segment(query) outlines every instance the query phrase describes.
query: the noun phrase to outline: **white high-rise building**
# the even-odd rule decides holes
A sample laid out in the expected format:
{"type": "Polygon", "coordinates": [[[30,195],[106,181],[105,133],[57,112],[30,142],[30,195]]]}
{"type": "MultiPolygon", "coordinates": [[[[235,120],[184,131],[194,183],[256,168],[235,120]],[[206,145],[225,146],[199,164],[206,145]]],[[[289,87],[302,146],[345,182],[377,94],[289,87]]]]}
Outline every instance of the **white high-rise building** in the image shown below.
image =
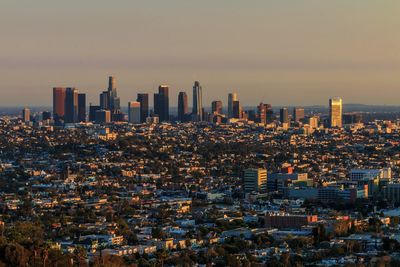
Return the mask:
{"type": "Polygon", "coordinates": [[[237,94],[235,93],[229,93],[228,96],[228,118],[233,118],[234,116],[233,105],[234,101],[238,101],[237,94]]]}
{"type": "Polygon", "coordinates": [[[341,128],[342,126],[342,99],[339,97],[334,97],[329,100],[329,121],[330,125],[329,126],[333,128],[333,127],[337,127],[341,128]]]}
{"type": "Polygon", "coordinates": [[[140,114],[140,102],[133,101],[128,103],[128,119],[129,123],[132,123],[137,124],[141,123],[140,114]]]}

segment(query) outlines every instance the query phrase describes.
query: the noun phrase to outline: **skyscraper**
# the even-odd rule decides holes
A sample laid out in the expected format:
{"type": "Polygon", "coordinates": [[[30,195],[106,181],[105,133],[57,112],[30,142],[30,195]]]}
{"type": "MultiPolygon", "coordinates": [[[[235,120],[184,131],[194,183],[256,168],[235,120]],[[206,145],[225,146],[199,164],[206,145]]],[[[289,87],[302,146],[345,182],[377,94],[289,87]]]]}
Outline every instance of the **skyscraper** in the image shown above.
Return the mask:
{"type": "Polygon", "coordinates": [[[213,101],[212,104],[212,113],[222,114],[222,101],[213,101]]]}
{"type": "Polygon", "coordinates": [[[101,110],[101,107],[96,105],[97,106],[91,105],[90,104],[89,111],[89,121],[94,122],[96,119],[96,112],[99,110],[101,110]]]}
{"type": "Polygon", "coordinates": [[[329,100],[329,119],[330,127],[342,127],[342,99],[339,97],[334,97],[330,99],[329,100]]]}
{"type": "Polygon", "coordinates": [[[193,88],[193,102],[192,117],[194,121],[202,121],[203,119],[203,114],[202,95],[202,87],[201,87],[199,82],[197,81],[195,81],[193,88]]]}
{"type": "Polygon", "coordinates": [[[241,117],[241,113],[242,111],[240,106],[240,102],[238,101],[233,101],[232,104],[233,114],[232,118],[240,119],[241,117]]]}
{"type": "Polygon", "coordinates": [[[280,111],[280,122],[283,123],[289,123],[289,115],[288,110],[285,106],[284,108],[281,108],[280,111]]]}
{"type": "Polygon", "coordinates": [[[267,105],[265,104],[261,103],[258,105],[257,112],[258,118],[258,122],[262,124],[266,124],[267,122],[267,105]]]}
{"type": "Polygon", "coordinates": [[[81,93],[79,94],[78,95],[78,121],[81,122],[86,122],[86,94],[81,93]]]}
{"type": "Polygon", "coordinates": [[[135,102],[133,101],[128,103],[128,119],[129,123],[132,123],[137,124],[141,123],[141,116],[140,118],[141,113],[141,109],[140,102],[135,102]]]}
{"type": "Polygon", "coordinates": [[[109,95],[107,91],[105,91],[100,94],[100,105],[101,109],[108,110],[109,110],[110,107],[109,102],[109,95]]]}
{"type": "Polygon", "coordinates": [[[78,122],[78,90],[74,88],[66,88],[65,101],[65,106],[64,119],[65,123],[74,123],[78,122]]]}
{"type": "Polygon", "coordinates": [[[234,117],[233,114],[233,102],[238,100],[237,98],[237,94],[235,93],[229,93],[228,96],[228,118],[232,118],[234,117]]]}
{"type": "Polygon", "coordinates": [[[25,107],[22,111],[22,120],[25,122],[30,122],[30,109],[26,108],[25,107]]]}
{"type": "Polygon", "coordinates": [[[145,123],[146,121],[146,119],[149,115],[149,95],[146,93],[139,93],[137,96],[137,101],[140,102],[140,119],[141,123],[145,123]]]}
{"type": "Polygon", "coordinates": [[[62,120],[64,119],[65,109],[65,108],[66,88],[60,87],[57,87],[53,88],[53,114],[54,120],[58,123],[62,120]]]}
{"type": "Polygon", "coordinates": [[[117,95],[116,81],[115,77],[111,76],[109,76],[108,90],[110,98],[109,104],[110,106],[110,111],[111,109],[112,113],[115,113],[120,110],[120,100],[118,96],[117,95]]]}
{"type": "Polygon", "coordinates": [[[155,115],[159,117],[160,112],[161,112],[160,108],[159,99],[159,93],[154,93],[154,97],[153,98],[154,102],[153,107],[154,105],[154,111],[153,111],[154,113],[150,115],[154,116],[155,115]]]}
{"type": "Polygon", "coordinates": [[[159,116],[160,122],[167,121],[169,120],[169,89],[167,85],[160,85],[159,87],[159,91],[157,95],[155,93],[155,100],[154,98],[155,106],[155,113],[159,116]]]}
{"type": "Polygon", "coordinates": [[[295,107],[293,110],[293,120],[296,122],[300,122],[300,120],[304,119],[305,115],[304,108],[299,107],[295,107]]]}
{"type": "Polygon", "coordinates": [[[178,120],[182,122],[184,122],[187,120],[188,106],[188,101],[186,92],[179,92],[178,97],[178,120]]]}

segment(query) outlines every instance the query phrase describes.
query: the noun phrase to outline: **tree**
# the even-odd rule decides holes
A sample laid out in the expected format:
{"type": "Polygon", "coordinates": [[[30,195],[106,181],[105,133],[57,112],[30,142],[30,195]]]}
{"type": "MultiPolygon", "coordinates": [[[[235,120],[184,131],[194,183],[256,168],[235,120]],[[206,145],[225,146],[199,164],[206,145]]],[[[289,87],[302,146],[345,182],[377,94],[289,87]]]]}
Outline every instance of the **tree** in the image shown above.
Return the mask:
{"type": "Polygon", "coordinates": [[[347,236],[348,234],[349,227],[348,226],[348,222],[345,220],[337,220],[334,225],[334,232],[336,236],[347,236]]]}
{"type": "Polygon", "coordinates": [[[24,267],[28,265],[30,253],[22,246],[18,244],[11,244],[13,243],[6,245],[5,249],[4,250],[4,258],[9,265],[18,267],[19,266],[24,267]]]}

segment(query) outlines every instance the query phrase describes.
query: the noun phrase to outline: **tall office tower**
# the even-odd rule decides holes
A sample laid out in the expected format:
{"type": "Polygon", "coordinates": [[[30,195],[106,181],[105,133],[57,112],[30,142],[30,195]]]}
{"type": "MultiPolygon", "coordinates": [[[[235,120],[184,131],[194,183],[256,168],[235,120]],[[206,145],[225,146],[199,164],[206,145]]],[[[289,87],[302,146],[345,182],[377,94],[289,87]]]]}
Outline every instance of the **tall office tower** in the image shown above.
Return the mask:
{"type": "Polygon", "coordinates": [[[304,120],[305,115],[304,108],[296,107],[293,110],[293,120],[296,122],[300,122],[303,118],[304,120]]]}
{"type": "Polygon", "coordinates": [[[159,117],[160,112],[161,112],[160,108],[159,99],[159,95],[158,93],[154,93],[154,105],[153,103],[154,109],[153,114],[150,115],[153,116],[155,115],[159,117]]]}
{"type": "Polygon", "coordinates": [[[89,121],[94,122],[96,119],[96,112],[99,110],[101,110],[101,107],[96,105],[97,106],[90,105],[89,110],[89,121]]]}
{"type": "Polygon", "coordinates": [[[53,117],[56,123],[60,123],[64,118],[65,110],[65,104],[66,92],[66,88],[60,87],[56,87],[54,88],[53,89],[53,117]]]}
{"type": "Polygon", "coordinates": [[[184,122],[187,120],[188,108],[188,101],[186,92],[179,92],[178,97],[178,120],[182,122],[184,122]]]}
{"type": "Polygon", "coordinates": [[[267,171],[268,170],[259,168],[257,169],[246,169],[244,172],[243,184],[244,184],[243,188],[246,193],[255,191],[262,192],[266,192],[267,190],[267,171]]]}
{"type": "Polygon", "coordinates": [[[280,111],[280,122],[283,123],[289,123],[289,117],[288,110],[285,106],[285,108],[281,108],[280,111]]]}
{"type": "Polygon", "coordinates": [[[193,88],[193,99],[192,116],[194,121],[203,121],[203,114],[202,95],[202,87],[201,87],[199,82],[197,81],[195,81],[193,88]]]}
{"type": "Polygon", "coordinates": [[[97,110],[96,113],[95,118],[95,122],[98,123],[110,123],[111,121],[111,112],[108,110],[97,110]]]}
{"type": "Polygon", "coordinates": [[[146,93],[139,93],[137,96],[137,101],[140,102],[140,119],[141,123],[145,123],[146,121],[146,119],[149,115],[149,95],[146,93]]]}
{"type": "Polygon", "coordinates": [[[25,107],[22,111],[22,120],[25,122],[30,122],[30,109],[26,108],[25,107]]]}
{"type": "Polygon", "coordinates": [[[257,108],[258,122],[262,124],[266,124],[267,122],[267,114],[268,106],[266,104],[260,103],[257,108]]]}
{"type": "Polygon", "coordinates": [[[335,97],[330,99],[329,100],[329,119],[330,127],[342,127],[342,99],[339,97],[335,97]]]}
{"type": "Polygon", "coordinates": [[[212,113],[221,114],[222,114],[222,101],[213,101],[212,104],[212,113]]]}
{"type": "Polygon", "coordinates": [[[233,102],[238,100],[237,95],[236,93],[229,93],[228,96],[228,118],[233,118],[233,102]]]}
{"type": "Polygon", "coordinates": [[[115,113],[120,110],[120,98],[117,96],[116,81],[115,77],[111,76],[109,76],[108,90],[110,98],[110,104],[109,102],[110,108],[110,110],[113,112],[111,113],[115,113]]]}
{"type": "Polygon", "coordinates": [[[318,128],[319,121],[319,117],[315,116],[311,117],[309,119],[309,124],[310,128],[316,129],[317,128],[318,128]]]}
{"type": "Polygon", "coordinates": [[[140,102],[135,102],[133,101],[128,103],[128,119],[129,123],[132,123],[137,124],[141,123],[141,109],[140,102]]]}
{"type": "Polygon", "coordinates": [[[167,85],[160,85],[159,87],[159,91],[157,95],[154,100],[155,102],[155,111],[156,113],[159,117],[160,122],[167,121],[169,121],[169,89],[167,85]],[[157,108],[156,105],[156,101],[157,103],[157,108]]]}
{"type": "Polygon", "coordinates": [[[86,122],[86,94],[84,94],[80,93],[79,95],[78,93],[78,121],[81,122],[86,122]]]}
{"type": "Polygon", "coordinates": [[[272,107],[272,105],[270,104],[264,104],[264,105],[266,109],[266,121],[267,123],[271,123],[273,122],[275,118],[274,113],[272,107]]]}
{"type": "Polygon", "coordinates": [[[74,123],[78,122],[78,90],[74,88],[66,88],[65,106],[65,110],[64,119],[65,123],[74,123]]]}
{"type": "Polygon", "coordinates": [[[238,101],[233,101],[232,104],[233,117],[231,118],[235,118],[240,119],[241,117],[242,109],[241,111],[240,102],[238,101]]]}
{"type": "Polygon", "coordinates": [[[109,99],[109,95],[107,91],[105,91],[100,94],[100,105],[101,109],[107,110],[110,108],[109,101],[110,103],[109,99]]]}

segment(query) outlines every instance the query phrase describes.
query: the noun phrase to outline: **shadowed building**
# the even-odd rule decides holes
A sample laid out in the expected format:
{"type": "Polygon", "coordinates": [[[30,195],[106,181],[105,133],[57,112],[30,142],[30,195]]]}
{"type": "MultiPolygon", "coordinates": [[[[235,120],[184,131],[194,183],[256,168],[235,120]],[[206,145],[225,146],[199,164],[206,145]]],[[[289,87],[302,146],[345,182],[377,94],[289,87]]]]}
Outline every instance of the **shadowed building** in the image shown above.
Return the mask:
{"type": "Polygon", "coordinates": [[[202,87],[201,87],[199,82],[197,81],[195,81],[193,88],[193,100],[192,117],[193,121],[203,121],[203,114],[202,95],[202,87]]]}
{"type": "Polygon", "coordinates": [[[67,88],[66,91],[65,101],[65,105],[64,122],[67,123],[74,123],[78,122],[78,90],[74,88],[67,88]]]}
{"type": "Polygon", "coordinates": [[[154,111],[157,116],[158,114],[159,120],[160,122],[167,121],[169,121],[169,89],[167,85],[160,85],[158,94],[154,94],[154,111]]]}
{"type": "Polygon", "coordinates": [[[81,122],[86,122],[86,94],[78,94],[78,121],[81,122]]]}
{"type": "Polygon", "coordinates": [[[97,106],[90,105],[89,110],[89,121],[94,122],[96,119],[96,112],[99,110],[101,110],[101,107],[96,105],[97,106]]]}
{"type": "Polygon", "coordinates": [[[140,121],[141,123],[145,123],[146,121],[146,119],[149,115],[149,95],[146,93],[139,93],[137,96],[137,100],[140,104],[140,121]]]}
{"type": "Polygon", "coordinates": [[[188,101],[186,92],[179,92],[178,97],[178,120],[182,122],[184,122],[187,120],[188,108],[188,101]]]}

